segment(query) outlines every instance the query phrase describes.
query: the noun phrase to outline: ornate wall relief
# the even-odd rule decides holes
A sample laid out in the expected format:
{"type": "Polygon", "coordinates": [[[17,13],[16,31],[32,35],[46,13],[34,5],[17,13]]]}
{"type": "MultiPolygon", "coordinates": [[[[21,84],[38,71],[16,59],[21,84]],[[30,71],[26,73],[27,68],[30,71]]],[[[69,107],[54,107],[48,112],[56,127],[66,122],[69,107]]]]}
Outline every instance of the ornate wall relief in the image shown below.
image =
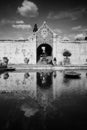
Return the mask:
{"type": "Polygon", "coordinates": [[[53,34],[49,27],[48,27],[46,23],[44,23],[40,28],[36,34],[36,44],[37,48],[42,44],[44,43],[45,45],[45,43],[51,45],[49,46],[53,47],[53,34]]]}

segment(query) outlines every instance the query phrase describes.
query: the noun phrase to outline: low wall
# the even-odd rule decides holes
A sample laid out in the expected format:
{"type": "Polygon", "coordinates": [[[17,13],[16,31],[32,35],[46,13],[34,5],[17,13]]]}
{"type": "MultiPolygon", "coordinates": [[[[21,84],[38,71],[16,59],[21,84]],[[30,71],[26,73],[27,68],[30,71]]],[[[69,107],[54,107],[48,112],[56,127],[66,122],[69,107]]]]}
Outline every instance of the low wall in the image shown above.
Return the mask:
{"type": "Polygon", "coordinates": [[[63,63],[64,58],[63,54],[64,50],[66,50],[70,51],[71,54],[70,59],[70,63],[75,65],[78,64],[83,65],[81,64],[86,64],[87,62],[87,42],[86,41],[76,42],[66,42],[58,41],[57,44],[56,54],[57,60],[57,64],[60,64],[62,62],[63,63]]]}
{"type": "Polygon", "coordinates": [[[24,59],[27,58],[29,59],[29,64],[36,64],[36,46],[35,41],[31,42],[32,41],[0,41],[0,60],[4,59],[2,58],[4,57],[8,57],[9,61],[9,64],[16,64],[23,63],[24,64],[25,63],[24,59]]]}

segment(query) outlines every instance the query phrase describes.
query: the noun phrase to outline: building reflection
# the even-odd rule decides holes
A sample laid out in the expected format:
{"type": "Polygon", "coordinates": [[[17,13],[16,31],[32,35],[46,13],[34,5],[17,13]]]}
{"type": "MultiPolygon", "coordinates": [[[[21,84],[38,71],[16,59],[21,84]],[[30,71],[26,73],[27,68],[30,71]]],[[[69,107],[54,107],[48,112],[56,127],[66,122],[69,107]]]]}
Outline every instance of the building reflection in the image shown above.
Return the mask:
{"type": "Polygon", "coordinates": [[[36,86],[36,102],[32,100],[32,96],[30,101],[30,99],[29,99],[25,101],[24,102],[21,106],[20,110],[21,108],[21,112],[22,111],[24,112],[24,116],[29,117],[33,116],[39,111],[41,111],[41,114],[44,118],[44,115],[48,112],[46,111],[52,107],[53,97],[53,72],[37,72],[36,75],[36,81],[37,79],[36,86]]]}
{"type": "Polygon", "coordinates": [[[53,72],[39,72],[41,73],[37,73],[37,100],[40,105],[43,109],[44,111],[49,107],[51,107],[51,103],[53,100],[53,85],[52,87],[53,81],[53,72]]]}
{"type": "Polygon", "coordinates": [[[70,78],[65,78],[64,76],[63,80],[63,84],[68,87],[70,86],[71,80],[70,78]]]}
{"type": "Polygon", "coordinates": [[[53,71],[53,77],[56,78],[57,74],[57,72],[55,71],[53,71]]]}
{"type": "Polygon", "coordinates": [[[42,88],[49,88],[52,84],[52,72],[37,72],[37,86],[38,86],[42,88]]]}
{"type": "Polygon", "coordinates": [[[5,80],[9,78],[9,73],[7,72],[3,74],[3,77],[5,80]]]}
{"type": "Polygon", "coordinates": [[[6,91],[7,92],[15,92],[20,93],[25,92],[31,96],[32,98],[36,98],[36,72],[32,73],[26,72],[27,73],[23,72],[11,72],[13,73],[9,72],[10,73],[6,72],[1,74],[0,83],[0,92],[6,91]]]}
{"type": "Polygon", "coordinates": [[[29,73],[25,73],[24,76],[25,79],[28,79],[30,75],[29,73]]]}
{"type": "Polygon", "coordinates": [[[68,93],[71,91],[76,89],[77,92],[77,87],[84,86],[86,91],[87,87],[87,81],[85,77],[85,82],[82,80],[71,80],[65,79],[62,72],[58,71],[53,72],[47,71],[49,72],[44,71],[42,72],[26,72],[17,73],[19,72],[7,73],[7,72],[2,74],[0,80],[0,92],[2,91],[11,92],[15,92],[16,90],[16,94],[14,94],[14,98],[15,96],[15,95],[21,99],[22,99],[22,101],[20,105],[17,107],[19,107],[21,111],[23,111],[24,116],[29,117],[33,116],[37,114],[37,112],[41,111],[41,113],[43,116],[45,112],[46,114],[49,110],[53,110],[54,109],[53,102],[54,102],[61,97],[64,93],[68,93]]]}

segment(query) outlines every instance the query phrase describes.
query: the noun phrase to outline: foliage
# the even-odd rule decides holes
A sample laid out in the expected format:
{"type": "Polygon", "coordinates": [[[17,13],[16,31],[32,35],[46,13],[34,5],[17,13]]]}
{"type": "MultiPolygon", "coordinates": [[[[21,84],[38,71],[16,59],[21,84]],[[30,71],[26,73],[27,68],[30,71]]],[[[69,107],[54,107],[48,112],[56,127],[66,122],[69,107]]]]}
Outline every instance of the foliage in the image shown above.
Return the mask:
{"type": "Polygon", "coordinates": [[[29,58],[26,57],[24,60],[24,61],[27,65],[29,62],[29,58]]]}
{"type": "Polygon", "coordinates": [[[7,57],[3,57],[3,63],[7,65],[9,60],[7,57]]]}
{"type": "Polygon", "coordinates": [[[71,55],[71,53],[67,50],[63,52],[63,56],[70,57],[71,55]]]}
{"type": "Polygon", "coordinates": [[[56,57],[54,57],[54,61],[56,61],[56,57]]]}
{"type": "Polygon", "coordinates": [[[87,36],[86,35],[85,40],[87,40],[87,36]]]}
{"type": "Polygon", "coordinates": [[[30,77],[29,73],[25,73],[24,75],[25,79],[28,79],[29,75],[30,77]]]}
{"type": "Polygon", "coordinates": [[[7,73],[5,73],[3,78],[5,79],[5,80],[9,78],[9,74],[7,73]]]}
{"type": "Polygon", "coordinates": [[[39,31],[38,30],[37,24],[36,23],[34,26],[33,32],[39,31]]]}

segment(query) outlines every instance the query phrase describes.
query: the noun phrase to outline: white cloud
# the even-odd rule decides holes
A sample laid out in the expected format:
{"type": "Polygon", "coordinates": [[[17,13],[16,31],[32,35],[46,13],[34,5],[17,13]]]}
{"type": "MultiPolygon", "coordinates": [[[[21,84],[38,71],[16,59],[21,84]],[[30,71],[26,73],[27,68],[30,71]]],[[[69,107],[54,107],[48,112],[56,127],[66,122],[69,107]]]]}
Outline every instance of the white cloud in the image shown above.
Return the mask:
{"type": "Polygon", "coordinates": [[[56,28],[56,29],[53,30],[54,32],[58,34],[63,32],[62,31],[62,30],[56,28]]]}
{"type": "Polygon", "coordinates": [[[75,36],[75,39],[84,39],[85,37],[86,36],[82,33],[78,34],[75,36]]]}
{"type": "Polygon", "coordinates": [[[13,24],[12,26],[13,28],[22,29],[31,29],[32,28],[31,25],[27,24],[13,24]]]}
{"type": "Polygon", "coordinates": [[[24,21],[22,20],[18,21],[16,21],[16,24],[24,24],[24,21]]]}
{"type": "Polygon", "coordinates": [[[76,20],[81,17],[83,16],[83,14],[87,13],[87,9],[85,8],[77,8],[68,10],[64,11],[61,11],[57,13],[53,12],[49,12],[48,16],[46,17],[49,19],[66,19],[64,18],[68,19],[67,18],[72,20],[76,20]]]}
{"type": "Polygon", "coordinates": [[[2,25],[7,24],[12,24],[16,22],[14,20],[2,19],[0,22],[2,25]]]}
{"type": "Polygon", "coordinates": [[[22,20],[16,20],[18,21],[14,20],[6,19],[2,19],[0,22],[2,25],[9,24],[24,24],[24,21],[22,20]]]}
{"type": "Polygon", "coordinates": [[[64,36],[62,40],[65,41],[69,41],[70,39],[66,36],[64,36]]]}
{"type": "Polygon", "coordinates": [[[79,26],[73,27],[72,26],[72,30],[78,30],[82,28],[82,26],[80,24],[79,26]]]}
{"type": "Polygon", "coordinates": [[[76,35],[75,33],[72,33],[67,36],[71,39],[74,39],[76,35]]]}
{"type": "Polygon", "coordinates": [[[23,38],[22,36],[17,39],[19,40],[24,40],[24,36],[23,38]]]}
{"type": "Polygon", "coordinates": [[[17,10],[19,14],[25,17],[34,17],[38,16],[39,12],[38,14],[38,8],[36,4],[30,1],[26,0],[24,0],[21,7],[17,7],[19,8],[17,10]]]}

